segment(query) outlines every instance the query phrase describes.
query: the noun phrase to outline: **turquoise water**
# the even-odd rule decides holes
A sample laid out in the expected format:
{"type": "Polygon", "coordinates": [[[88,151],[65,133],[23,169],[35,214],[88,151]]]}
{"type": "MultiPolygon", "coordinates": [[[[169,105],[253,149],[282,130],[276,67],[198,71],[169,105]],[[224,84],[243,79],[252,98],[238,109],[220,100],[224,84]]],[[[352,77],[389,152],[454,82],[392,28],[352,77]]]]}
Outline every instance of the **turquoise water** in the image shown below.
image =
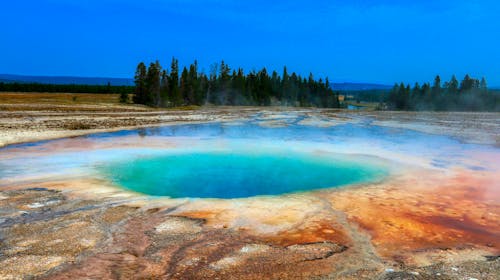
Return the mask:
{"type": "Polygon", "coordinates": [[[287,125],[275,127],[262,125],[261,121],[269,121],[259,114],[247,121],[227,123],[207,123],[178,125],[92,134],[87,136],[13,145],[0,149],[0,187],[24,183],[35,183],[41,180],[60,180],[64,178],[96,178],[113,181],[115,185],[153,195],[163,195],[175,197],[210,197],[229,198],[259,195],[271,195],[333,187],[384,179],[385,170],[379,166],[397,166],[401,163],[444,170],[454,167],[476,170],[496,170],[500,153],[497,147],[464,143],[456,139],[440,135],[427,134],[409,130],[372,125],[370,118],[359,123],[318,127],[301,122],[307,117],[299,115],[276,116],[276,120],[287,125]],[[355,155],[364,155],[369,161],[361,160],[355,155]]]}
{"type": "Polygon", "coordinates": [[[234,152],[196,152],[180,153],[150,157],[111,163],[101,167],[101,171],[114,183],[137,192],[159,196],[205,198],[237,198],[261,195],[273,195],[333,187],[375,180],[385,176],[386,172],[383,168],[337,158],[317,156],[298,153],[263,153],[257,154],[234,152]]]}

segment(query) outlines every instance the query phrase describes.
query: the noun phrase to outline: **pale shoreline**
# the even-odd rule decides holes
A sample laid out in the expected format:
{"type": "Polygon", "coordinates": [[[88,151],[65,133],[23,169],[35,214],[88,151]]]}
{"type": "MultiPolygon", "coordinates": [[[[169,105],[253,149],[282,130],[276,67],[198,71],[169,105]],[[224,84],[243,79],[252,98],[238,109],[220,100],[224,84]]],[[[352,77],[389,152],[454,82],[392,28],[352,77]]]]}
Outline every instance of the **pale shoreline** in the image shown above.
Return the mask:
{"type": "Polygon", "coordinates": [[[97,133],[152,127],[193,123],[226,122],[247,119],[250,115],[259,114],[267,115],[271,120],[273,115],[285,112],[292,113],[298,112],[307,116],[309,125],[321,125],[325,118],[328,126],[339,124],[354,123],[361,123],[368,120],[373,125],[414,130],[425,133],[450,136],[467,143],[500,146],[500,113],[477,113],[449,112],[445,113],[425,112],[352,111],[344,110],[315,109],[307,108],[255,107],[211,107],[207,110],[203,108],[197,110],[175,111],[177,110],[159,111],[153,109],[149,112],[127,112],[125,117],[124,113],[108,112],[97,114],[68,113],[66,116],[45,114],[44,111],[40,117],[37,111],[20,112],[24,117],[10,117],[8,112],[0,112],[0,148],[8,145],[79,136],[97,133]],[[93,118],[99,121],[98,126],[92,123],[93,118]],[[89,126],[79,130],[78,126],[89,126]]]}

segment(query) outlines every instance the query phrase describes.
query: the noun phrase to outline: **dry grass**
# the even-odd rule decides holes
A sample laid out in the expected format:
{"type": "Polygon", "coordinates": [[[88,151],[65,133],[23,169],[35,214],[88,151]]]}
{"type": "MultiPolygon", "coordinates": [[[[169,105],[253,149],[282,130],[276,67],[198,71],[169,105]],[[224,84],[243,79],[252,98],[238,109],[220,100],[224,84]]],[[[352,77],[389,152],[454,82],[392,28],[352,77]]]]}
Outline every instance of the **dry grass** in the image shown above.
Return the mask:
{"type": "Polygon", "coordinates": [[[0,112],[38,111],[63,112],[111,112],[144,111],[154,111],[157,109],[144,106],[131,104],[123,104],[119,102],[119,94],[102,94],[80,93],[34,93],[0,92],[0,112]]]}
{"type": "Polygon", "coordinates": [[[119,94],[97,94],[75,93],[22,93],[2,92],[0,95],[0,104],[42,104],[65,105],[94,104],[119,104],[119,94]]]}
{"type": "MultiPolygon", "coordinates": [[[[0,111],[10,112],[23,111],[41,111],[64,112],[112,112],[145,111],[153,112],[170,110],[181,111],[190,111],[200,109],[200,106],[184,106],[173,108],[156,108],[133,104],[124,104],[119,102],[119,94],[105,94],[77,93],[31,93],[9,92],[0,92],[0,111]]],[[[130,100],[133,95],[129,95],[130,100]]]]}

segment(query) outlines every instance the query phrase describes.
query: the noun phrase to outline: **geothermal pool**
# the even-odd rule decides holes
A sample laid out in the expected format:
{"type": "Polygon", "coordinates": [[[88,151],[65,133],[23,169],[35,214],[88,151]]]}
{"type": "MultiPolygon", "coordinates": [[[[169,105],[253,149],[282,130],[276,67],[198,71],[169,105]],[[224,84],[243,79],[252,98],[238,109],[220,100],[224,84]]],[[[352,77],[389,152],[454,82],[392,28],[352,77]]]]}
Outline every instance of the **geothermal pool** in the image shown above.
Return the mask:
{"type": "Polygon", "coordinates": [[[184,152],[120,162],[110,164],[102,168],[105,175],[118,185],[131,190],[151,195],[160,195],[178,198],[187,197],[214,198],[235,198],[250,197],[260,195],[276,195],[345,185],[378,179],[386,173],[383,168],[357,162],[344,160],[337,157],[316,157],[312,155],[279,151],[270,152],[244,152],[236,151],[214,152],[184,152]]]}
{"type": "Polygon", "coordinates": [[[476,151],[498,153],[493,147],[461,143],[455,139],[443,136],[426,134],[409,130],[374,126],[367,120],[358,123],[338,124],[319,119],[310,119],[298,115],[282,114],[269,119],[256,115],[253,119],[240,122],[189,124],[168,126],[95,134],[79,137],[15,145],[0,149],[0,185],[35,182],[39,180],[56,180],[78,178],[95,178],[119,188],[148,195],[178,198],[240,198],[264,195],[278,195],[379,182],[407,168],[415,167],[446,170],[450,165],[472,170],[486,170],[492,167],[491,162],[470,156],[470,151],[476,151]]]}

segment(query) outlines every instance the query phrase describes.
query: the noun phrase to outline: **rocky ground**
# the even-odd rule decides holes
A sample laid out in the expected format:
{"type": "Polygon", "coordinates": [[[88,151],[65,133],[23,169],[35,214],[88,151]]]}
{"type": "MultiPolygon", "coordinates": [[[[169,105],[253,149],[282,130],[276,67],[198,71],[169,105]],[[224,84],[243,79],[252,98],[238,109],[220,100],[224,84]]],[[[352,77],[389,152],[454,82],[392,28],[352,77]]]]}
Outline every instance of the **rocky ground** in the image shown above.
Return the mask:
{"type": "MultiPolygon", "coordinates": [[[[4,185],[0,187],[0,279],[339,279],[500,279],[500,196],[498,188],[499,174],[486,171],[454,170],[448,174],[418,170],[414,170],[387,182],[353,188],[263,199],[213,200],[154,199],[116,189],[96,180],[82,179],[4,185]]],[[[73,104],[73,96],[37,102],[25,102],[26,97],[0,96],[0,145],[79,135],[95,132],[154,125],[244,119],[256,114],[273,116],[266,125],[280,125],[275,116],[289,109],[240,107],[236,108],[185,108],[181,110],[155,110],[137,106],[116,104],[115,99],[93,102],[84,100],[73,104]]],[[[300,109],[292,111],[308,116],[304,121],[318,126],[352,122],[367,122],[379,125],[408,128],[432,133],[456,136],[468,142],[499,145],[500,115],[493,113],[412,113],[300,109]]]]}
{"type": "MultiPolygon", "coordinates": [[[[414,197],[410,194],[405,195],[382,186],[368,196],[363,196],[362,192],[372,192],[363,188],[357,190],[318,194],[307,197],[241,201],[237,203],[220,201],[191,202],[183,200],[153,200],[135,195],[126,195],[116,190],[103,191],[98,182],[46,182],[6,188],[0,192],[0,279],[173,279],[497,279],[500,275],[500,263],[498,247],[498,216],[485,218],[485,228],[472,221],[461,221],[452,214],[462,208],[464,204],[446,207],[443,221],[422,221],[425,209],[446,204],[439,201],[439,195],[427,196],[420,201],[420,206],[405,207],[414,197]],[[390,203],[398,204],[391,208],[390,203]]],[[[492,211],[498,214],[498,209],[489,207],[480,214],[492,211]]]]}

